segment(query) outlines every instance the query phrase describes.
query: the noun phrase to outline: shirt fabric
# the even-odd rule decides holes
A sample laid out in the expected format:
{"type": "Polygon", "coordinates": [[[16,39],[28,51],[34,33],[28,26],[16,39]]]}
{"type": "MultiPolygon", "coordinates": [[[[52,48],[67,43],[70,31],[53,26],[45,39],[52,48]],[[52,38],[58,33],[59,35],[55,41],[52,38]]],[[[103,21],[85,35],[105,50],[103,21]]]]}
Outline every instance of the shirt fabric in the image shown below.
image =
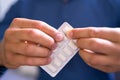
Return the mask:
{"type": "MultiPolygon", "coordinates": [[[[45,22],[57,29],[63,22],[67,22],[71,24],[74,28],[78,28],[91,26],[100,27],[116,27],[120,25],[120,4],[120,0],[19,0],[10,10],[7,14],[5,19],[1,22],[0,23],[0,39],[4,38],[3,37],[4,32],[9,26],[9,25],[13,19],[17,17],[26,18],[44,21],[45,22]]],[[[72,59],[62,70],[57,76],[53,78],[48,75],[44,70],[40,69],[40,75],[38,79],[39,80],[113,80],[113,76],[110,74],[105,73],[95,69],[89,66],[85,63],[84,62],[79,55],[80,54],[76,54],[72,59]]]]}

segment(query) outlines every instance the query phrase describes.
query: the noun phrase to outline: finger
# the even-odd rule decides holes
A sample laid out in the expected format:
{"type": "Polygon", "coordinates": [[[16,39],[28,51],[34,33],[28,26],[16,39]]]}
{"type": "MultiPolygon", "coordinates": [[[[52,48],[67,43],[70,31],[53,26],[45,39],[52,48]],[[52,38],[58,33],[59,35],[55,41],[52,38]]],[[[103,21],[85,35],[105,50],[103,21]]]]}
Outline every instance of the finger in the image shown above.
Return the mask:
{"type": "Polygon", "coordinates": [[[25,61],[20,61],[22,65],[26,65],[35,66],[40,66],[49,64],[51,62],[51,58],[50,57],[46,58],[32,57],[26,57],[21,55],[21,56],[19,55],[17,56],[16,54],[16,59],[18,57],[18,60],[22,60],[22,56],[23,57],[23,60],[25,61]]]}
{"type": "Polygon", "coordinates": [[[15,56],[15,54],[9,55],[10,56],[6,58],[8,58],[10,64],[13,65],[20,65],[18,66],[23,65],[37,66],[49,64],[51,62],[51,58],[50,57],[46,58],[34,57],[30,57],[22,55],[18,55],[17,52],[15,56]],[[12,62],[11,63],[11,61],[12,61],[12,62]]]}
{"type": "Polygon", "coordinates": [[[50,49],[54,48],[55,44],[55,42],[52,37],[51,37],[47,35],[43,32],[39,30],[35,29],[27,28],[29,29],[16,29],[10,30],[8,34],[10,35],[8,35],[9,39],[13,40],[26,41],[26,40],[34,43],[37,43],[50,49]],[[10,36],[11,35],[13,36],[10,36]]]}
{"type": "Polygon", "coordinates": [[[34,44],[30,44],[30,43],[27,44],[20,42],[15,44],[11,47],[9,47],[9,51],[14,52],[12,53],[17,53],[25,56],[34,57],[44,57],[42,58],[49,57],[51,54],[53,52],[48,49],[44,47],[40,46],[40,47],[34,44]],[[18,47],[18,45],[19,45],[19,46],[18,47]]]}
{"type": "Polygon", "coordinates": [[[118,53],[120,50],[116,48],[119,48],[118,45],[115,44],[109,41],[103,39],[93,38],[81,38],[83,39],[78,39],[77,44],[78,47],[82,49],[87,49],[98,53],[102,53],[106,55],[112,55],[110,54],[115,55],[112,53],[118,53]]]}
{"type": "Polygon", "coordinates": [[[106,67],[107,65],[107,67],[111,65],[114,65],[114,63],[111,59],[110,57],[109,59],[109,56],[99,54],[95,53],[91,53],[90,51],[85,50],[81,50],[79,54],[80,54],[81,58],[85,61],[85,63],[92,67],[99,69],[100,66],[102,66],[106,67]]]}
{"type": "Polygon", "coordinates": [[[41,21],[36,20],[32,20],[23,18],[15,18],[12,23],[11,25],[17,27],[15,26],[22,28],[35,28],[40,30],[44,32],[49,35],[57,41],[61,41],[63,39],[63,35],[59,32],[57,31],[59,30],[57,30],[46,23],[41,21]]]}
{"type": "MultiPolygon", "coordinates": [[[[101,59],[104,60],[103,63],[106,62],[106,64],[102,64],[102,63],[100,63],[101,65],[90,65],[92,67],[105,72],[111,73],[110,72],[115,72],[120,70],[120,67],[119,67],[119,59],[116,59],[116,56],[106,56],[106,59],[108,59],[109,60],[101,59]]],[[[103,62],[101,61],[101,62],[103,62]]],[[[99,63],[99,62],[98,63],[99,63]]]]}
{"type": "Polygon", "coordinates": [[[120,38],[118,36],[120,35],[120,31],[116,29],[110,28],[100,28],[90,27],[88,28],[77,28],[72,30],[68,32],[68,36],[74,39],[83,38],[99,38],[106,39],[111,41],[115,41],[115,42],[119,40],[120,40],[120,38]]]}

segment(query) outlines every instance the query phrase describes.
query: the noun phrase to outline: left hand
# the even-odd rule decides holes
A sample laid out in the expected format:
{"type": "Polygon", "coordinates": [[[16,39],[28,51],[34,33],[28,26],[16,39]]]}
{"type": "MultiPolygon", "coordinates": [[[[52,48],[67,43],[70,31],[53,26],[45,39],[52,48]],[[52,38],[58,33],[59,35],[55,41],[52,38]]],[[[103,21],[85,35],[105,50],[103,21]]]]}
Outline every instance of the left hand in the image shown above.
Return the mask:
{"type": "Polygon", "coordinates": [[[82,59],[90,66],[99,70],[106,72],[111,72],[120,71],[120,28],[95,28],[91,27],[93,28],[77,28],[72,30],[68,32],[68,37],[73,39],[77,39],[77,43],[76,43],[77,45],[80,49],[79,53],[82,59]]]}

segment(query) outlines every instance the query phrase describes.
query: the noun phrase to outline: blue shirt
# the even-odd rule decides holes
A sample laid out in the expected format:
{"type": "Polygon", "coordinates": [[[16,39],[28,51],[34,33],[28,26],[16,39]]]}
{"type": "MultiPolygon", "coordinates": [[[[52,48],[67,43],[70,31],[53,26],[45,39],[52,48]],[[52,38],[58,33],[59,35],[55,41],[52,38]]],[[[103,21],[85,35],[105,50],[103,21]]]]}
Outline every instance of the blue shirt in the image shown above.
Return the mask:
{"type": "MultiPolygon", "coordinates": [[[[0,39],[4,38],[3,37],[4,31],[7,29],[13,18],[19,17],[33,19],[39,20],[43,21],[56,28],[58,28],[62,23],[66,21],[72,25],[74,27],[86,27],[90,26],[103,27],[105,26],[112,27],[120,26],[120,0],[19,0],[10,10],[7,14],[6,17],[3,22],[0,22],[0,39]]],[[[79,55],[80,54],[76,54],[74,57],[62,70],[55,78],[50,77],[45,71],[41,69],[41,73],[39,78],[37,79],[40,80],[113,80],[113,78],[111,75],[92,68],[90,67],[85,63],[84,62],[79,55]]]]}

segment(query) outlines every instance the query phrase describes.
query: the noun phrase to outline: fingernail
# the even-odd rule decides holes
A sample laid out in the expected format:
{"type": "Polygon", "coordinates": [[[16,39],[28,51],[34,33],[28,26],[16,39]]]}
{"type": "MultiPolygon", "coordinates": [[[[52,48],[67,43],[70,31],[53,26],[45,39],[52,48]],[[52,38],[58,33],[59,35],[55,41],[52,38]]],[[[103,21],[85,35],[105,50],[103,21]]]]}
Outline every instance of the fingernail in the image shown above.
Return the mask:
{"type": "Polygon", "coordinates": [[[52,46],[52,50],[56,49],[57,48],[57,44],[55,44],[52,46]]]}
{"type": "Polygon", "coordinates": [[[51,58],[52,57],[48,58],[48,61],[47,59],[48,63],[48,64],[53,60],[51,58]]]}
{"type": "Polygon", "coordinates": [[[60,33],[59,32],[56,36],[56,41],[60,41],[63,40],[63,35],[60,33]]]}
{"type": "Polygon", "coordinates": [[[48,53],[51,55],[53,51],[52,50],[48,53]]]}
{"type": "Polygon", "coordinates": [[[67,37],[71,39],[73,35],[73,32],[72,31],[68,31],[66,34],[67,34],[67,37]]]}

